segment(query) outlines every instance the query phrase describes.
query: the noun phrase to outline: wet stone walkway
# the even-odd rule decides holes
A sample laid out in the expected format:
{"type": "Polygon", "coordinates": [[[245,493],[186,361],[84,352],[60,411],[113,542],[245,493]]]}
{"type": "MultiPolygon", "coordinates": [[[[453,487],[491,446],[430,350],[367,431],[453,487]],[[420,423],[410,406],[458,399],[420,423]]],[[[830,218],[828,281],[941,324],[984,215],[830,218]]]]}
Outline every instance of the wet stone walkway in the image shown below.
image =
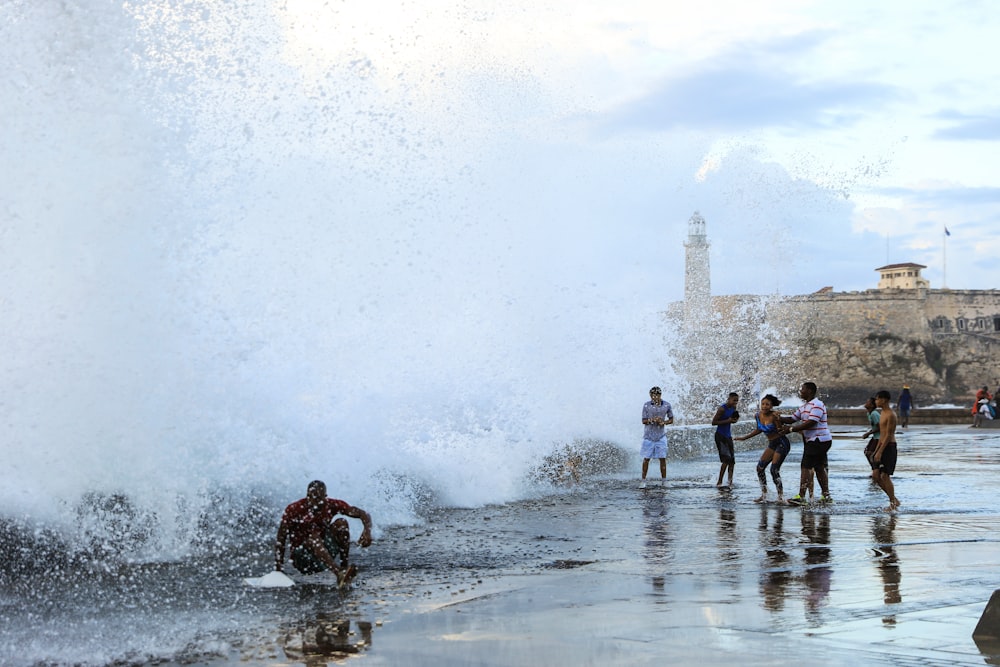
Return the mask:
{"type": "MultiPolygon", "coordinates": [[[[959,427],[920,427],[901,435],[897,493],[905,505],[899,512],[887,513],[885,495],[869,482],[860,439],[838,438],[831,456],[831,488],[836,504],[803,508],[752,502],[759,492],[752,473],[757,451],[739,454],[736,488],[726,491],[713,487],[717,464],[711,457],[670,463],[667,484],[640,490],[634,477],[587,481],[562,495],[506,506],[451,513],[451,530],[435,531],[434,542],[458,553],[481,550],[506,563],[504,575],[465,561],[477,578],[460,593],[448,588],[431,589],[374,635],[364,661],[374,664],[502,665],[607,664],[794,665],[822,660],[823,665],[911,665],[1000,664],[990,649],[977,646],[971,635],[993,590],[1000,587],[1000,513],[990,500],[1000,466],[1000,438],[959,427]]],[[[797,482],[797,451],[784,469],[786,484],[797,482]]],[[[462,581],[462,569],[452,571],[454,582],[462,581]]]]}

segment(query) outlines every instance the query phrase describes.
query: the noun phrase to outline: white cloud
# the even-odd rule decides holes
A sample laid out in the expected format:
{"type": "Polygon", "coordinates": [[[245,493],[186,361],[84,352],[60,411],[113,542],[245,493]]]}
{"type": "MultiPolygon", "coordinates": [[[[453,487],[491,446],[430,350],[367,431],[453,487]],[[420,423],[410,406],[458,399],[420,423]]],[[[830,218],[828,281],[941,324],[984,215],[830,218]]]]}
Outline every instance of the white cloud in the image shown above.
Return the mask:
{"type": "MultiPolygon", "coordinates": [[[[717,291],[809,291],[820,283],[853,290],[873,286],[871,270],[886,259],[927,262],[932,279],[941,266],[921,236],[944,224],[992,233],[994,217],[981,189],[1000,185],[990,165],[994,104],[975,83],[996,75],[995,17],[976,3],[915,3],[899,8],[860,2],[652,3],[433,3],[386,8],[385,3],[317,6],[300,0],[286,4],[287,57],[317,81],[348,59],[364,59],[372,78],[400,136],[423,144],[431,168],[446,175],[450,161],[473,164],[484,154],[499,160],[484,176],[496,192],[504,191],[505,159],[520,160],[519,170],[560,185],[524,201],[507,215],[532,217],[530,206],[550,210],[545,198],[565,202],[559,210],[587,219],[583,227],[610,239],[624,230],[616,218],[594,218],[609,207],[593,206],[602,193],[609,202],[635,201],[634,187],[648,187],[656,209],[627,208],[639,220],[671,220],[673,233],[683,236],[685,220],[696,207],[706,214],[713,238],[745,237],[740,225],[761,224],[782,243],[792,247],[807,220],[824,229],[826,254],[843,256],[821,268],[799,253],[778,261],[743,255],[727,245],[714,246],[720,260],[766,278],[758,282],[730,271],[714,280],[717,291]],[[950,178],[956,182],[953,201],[928,208],[913,183],[950,178]],[[587,173],[587,191],[575,196],[593,203],[584,210],[572,208],[574,174],[587,173]],[[617,165],[601,177],[589,162],[617,165]],[[615,184],[618,176],[632,182],[627,195],[615,184]]],[[[949,283],[971,287],[1000,283],[990,269],[965,277],[954,267],[949,283]]],[[[626,247],[618,263],[629,266],[626,247]]]]}

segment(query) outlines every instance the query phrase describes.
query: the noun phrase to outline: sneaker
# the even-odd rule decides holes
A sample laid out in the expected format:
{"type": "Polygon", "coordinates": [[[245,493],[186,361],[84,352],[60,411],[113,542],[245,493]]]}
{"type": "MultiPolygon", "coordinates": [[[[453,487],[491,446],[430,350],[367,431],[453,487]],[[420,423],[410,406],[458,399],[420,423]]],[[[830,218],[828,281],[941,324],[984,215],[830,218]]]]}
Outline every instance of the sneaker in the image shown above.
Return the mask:
{"type": "Polygon", "coordinates": [[[800,495],[797,495],[787,500],[788,504],[795,505],[807,505],[808,501],[800,495]]]}
{"type": "Polygon", "coordinates": [[[646,481],[644,480],[640,482],[639,488],[642,489],[646,489],[647,487],[646,481]]]}
{"type": "Polygon", "coordinates": [[[831,496],[827,494],[828,495],[823,495],[820,500],[821,503],[826,504],[831,504],[834,502],[831,496]]]}

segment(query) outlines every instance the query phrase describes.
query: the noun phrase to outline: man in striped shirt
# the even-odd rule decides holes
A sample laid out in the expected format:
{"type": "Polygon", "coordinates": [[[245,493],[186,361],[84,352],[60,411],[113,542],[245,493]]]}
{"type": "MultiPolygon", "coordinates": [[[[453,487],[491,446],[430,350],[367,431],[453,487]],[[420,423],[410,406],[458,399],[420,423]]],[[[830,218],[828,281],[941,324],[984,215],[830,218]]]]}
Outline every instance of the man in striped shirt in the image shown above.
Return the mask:
{"type": "Polygon", "coordinates": [[[821,502],[833,502],[829,492],[827,469],[828,465],[827,454],[832,444],[832,436],[827,423],[827,410],[825,404],[817,398],[817,385],[812,382],[804,382],[800,389],[799,396],[805,402],[791,416],[782,416],[782,420],[787,426],[784,433],[802,433],[804,446],[800,470],[800,490],[798,495],[788,500],[789,504],[806,505],[805,496],[809,482],[810,470],[815,471],[815,477],[822,491],[821,502]]]}

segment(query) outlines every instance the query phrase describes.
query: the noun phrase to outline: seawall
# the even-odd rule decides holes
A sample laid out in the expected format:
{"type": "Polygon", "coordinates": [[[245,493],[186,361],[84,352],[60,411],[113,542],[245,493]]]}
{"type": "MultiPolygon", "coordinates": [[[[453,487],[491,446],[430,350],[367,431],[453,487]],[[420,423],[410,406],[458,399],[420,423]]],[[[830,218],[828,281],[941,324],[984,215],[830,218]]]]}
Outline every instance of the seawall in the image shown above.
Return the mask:
{"type": "MultiPolygon", "coordinates": [[[[933,408],[919,409],[911,411],[909,421],[911,425],[960,424],[972,425],[971,407],[969,408],[933,408]]],[[[867,425],[867,414],[864,408],[828,408],[828,423],[835,426],[844,425],[854,425],[863,426],[867,425]]]]}
{"type": "MultiPolygon", "coordinates": [[[[828,291],[796,296],[729,295],[711,297],[711,309],[703,317],[688,319],[683,302],[672,304],[664,314],[664,322],[674,331],[666,350],[669,365],[681,380],[676,388],[680,410],[697,420],[710,418],[721,396],[732,390],[745,397],[770,386],[783,395],[793,395],[804,380],[817,383],[821,398],[829,405],[860,405],[878,390],[888,389],[894,402],[903,386],[910,386],[916,406],[939,404],[971,405],[977,388],[1000,385],[1000,290],[888,289],[841,293],[828,291]]],[[[954,411],[913,415],[912,423],[964,423],[967,418],[960,407],[954,411]]]]}
{"type": "Polygon", "coordinates": [[[767,310],[770,321],[781,333],[781,341],[790,348],[787,363],[820,385],[820,392],[839,403],[860,403],[876,389],[886,388],[895,395],[905,383],[911,386],[917,401],[965,403],[984,383],[992,386],[998,376],[996,351],[1000,345],[1000,290],[906,290],[892,289],[845,293],[821,293],[789,297],[777,301],[767,310]]]}

